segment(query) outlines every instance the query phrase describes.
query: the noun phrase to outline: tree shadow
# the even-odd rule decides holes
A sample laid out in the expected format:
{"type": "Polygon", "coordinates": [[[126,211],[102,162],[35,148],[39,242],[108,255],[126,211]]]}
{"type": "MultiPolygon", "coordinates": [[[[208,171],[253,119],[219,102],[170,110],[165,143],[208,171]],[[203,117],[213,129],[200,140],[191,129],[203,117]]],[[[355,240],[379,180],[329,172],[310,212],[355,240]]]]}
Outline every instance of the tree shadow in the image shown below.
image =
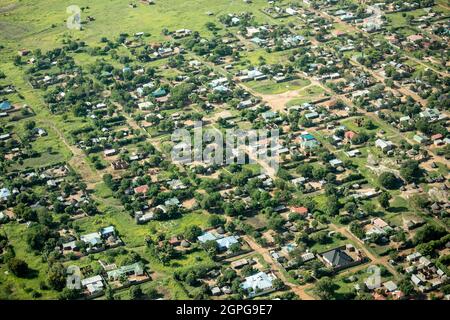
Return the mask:
{"type": "Polygon", "coordinates": [[[25,274],[21,275],[20,278],[25,279],[33,279],[38,277],[39,276],[39,272],[40,271],[29,268],[28,269],[25,274]]]}
{"type": "Polygon", "coordinates": [[[403,206],[399,206],[401,207],[391,207],[387,209],[388,212],[395,213],[401,213],[409,211],[407,210],[409,209],[403,206]]]}

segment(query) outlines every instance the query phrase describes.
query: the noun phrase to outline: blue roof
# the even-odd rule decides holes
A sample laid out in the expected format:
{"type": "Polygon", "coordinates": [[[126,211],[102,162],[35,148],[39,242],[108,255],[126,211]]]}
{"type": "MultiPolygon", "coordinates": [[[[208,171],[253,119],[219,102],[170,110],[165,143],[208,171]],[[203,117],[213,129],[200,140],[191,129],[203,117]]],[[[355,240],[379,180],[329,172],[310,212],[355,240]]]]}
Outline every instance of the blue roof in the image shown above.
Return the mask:
{"type": "Polygon", "coordinates": [[[156,90],[151,94],[155,97],[159,97],[163,96],[167,94],[166,90],[162,88],[160,88],[156,90]]]}
{"type": "Polygon", "coordinates": [[[229,248],[232,244],[239,243],[238,239],[234,236],[229,236],[224,238],[218,239],[216,241],[220,249],[224,248],[229,249],[229,248]]]}
{"type": "Polygon", "coordinates": [[[6,101],[1,102],[0,105],[0,109],[1,111],[5,111],[11,109],[11,104],[10,102],[5,100],[6,101]]]}
{"type": "Polygon", "coordinates": [[[305,141],[315,140],[315,137],[312,135],[308,133],[307,134],[303,134],[299,137],[303,138],[301,139],[305,141]]]}
{"type": "Polygon", "coordinates": [[[115,231],[114,226],[108,226],[110,227],[106,227],[101,230],[101,233],[102,235],[107,234],[114,233],[115,231]]]}
{"type": "Polygon", "coordinates": [[[202,235],[197,237],[198,241],[201,241],[199,242],[204,243],[208,241],[212,241],[217,239],[216,236],[209,232],[206,232],[202,235]]]}
{"type": "Polygon", "coordinates": [[[10,190],[6,188],[2,188],[1,190],[0,188],[0,198],[5,199],[7,199],[11,194],[10,190]]]}
{"type": "Polygon", "coordinates": [[[296,246],[292,243],[290,243],[283,247],[284,248],[285,248],[287,252],[290,252],[296,248],[296,246]]]}

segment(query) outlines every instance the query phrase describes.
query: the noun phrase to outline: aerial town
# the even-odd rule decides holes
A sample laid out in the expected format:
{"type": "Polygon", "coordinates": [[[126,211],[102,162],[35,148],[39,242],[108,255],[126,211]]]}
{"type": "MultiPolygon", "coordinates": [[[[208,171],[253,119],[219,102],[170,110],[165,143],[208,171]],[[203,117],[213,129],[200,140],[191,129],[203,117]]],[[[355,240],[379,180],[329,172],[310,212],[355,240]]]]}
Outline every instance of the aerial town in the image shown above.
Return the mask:
{"type": "MultiPolygon", "coordinates": [[[[450,3],[445,0],[78,0],[1,0],[0,9],[0,300],[450,300],[450,50],[450,3]],[[221,135],[229,131],[278,133],[276,145],[260,139],[256,146],[232,150],[232,157],[242,150],[246,162],[175,161],[172,156],[191,143],[173,140],[175,131],[195,135],[199,123],[204,131],[221,135]],[[262,149],[277,157],[278,167],[272,171],[258,156],[262,149]]],[[[200,144],[206,151],[219,145],[203,139],[200,144]]]]}

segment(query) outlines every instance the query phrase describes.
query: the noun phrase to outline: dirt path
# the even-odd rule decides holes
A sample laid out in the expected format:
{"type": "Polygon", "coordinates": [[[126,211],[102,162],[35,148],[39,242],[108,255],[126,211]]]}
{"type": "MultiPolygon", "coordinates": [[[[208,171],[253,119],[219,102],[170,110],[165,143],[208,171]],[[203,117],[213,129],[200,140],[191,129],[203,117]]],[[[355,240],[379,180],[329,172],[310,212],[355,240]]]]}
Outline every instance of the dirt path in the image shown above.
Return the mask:
{"type": "Polygon", "coordinates": [[[315,86],[311,82],[310,84],[300,89],[299,89],[278,94],[263,94],[259,93],[252,89],[244,85],[245,89],[254,95],[259,97],[265,102],[269,104],[274,111],[285,111],[285,107],[288,102],[298,97],[301,93],[301,92],[310,87],[315,86]]]}
{"type": "Polygon", "coordinates": [[[72,168],[80,174],[82,178],[86,183],[89,189],[91,189],[98,183],[102,181],[102,178],[99,173],[93,170],[90,166],[87,160],[87,157],[82,150],[68,142],[64,135],[55,124],[51,121],[43,121],[46,125],[52,128],[57,134],[59,138],[70,151],[71,151],[72,155],[71,159],[68,162],[72,168]]]}

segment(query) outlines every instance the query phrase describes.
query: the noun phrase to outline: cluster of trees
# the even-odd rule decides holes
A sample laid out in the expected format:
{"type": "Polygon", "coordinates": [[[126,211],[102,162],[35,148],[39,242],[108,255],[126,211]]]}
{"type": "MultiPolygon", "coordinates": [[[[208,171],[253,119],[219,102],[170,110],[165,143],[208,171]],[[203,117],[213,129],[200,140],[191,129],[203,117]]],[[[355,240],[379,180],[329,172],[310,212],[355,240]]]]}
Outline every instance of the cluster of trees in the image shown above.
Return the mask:
{"type": "Polygon", "coordinates": [[[413,182],[417,182],[422,176],[423,175],[423,171],[419,166],[419,165],[418,161],[414,160],[409,160],[405,162],[401,166],[400,170],[400,174],[405,181],[409,183],[413,182]]]}
{"type": "MultiPolygon", "coordinates": [[[[155,152],[144,164],[133,162],[128,169],[127,174],[122,179],[118,180],[113,179],[112,175],[106,173],[103,177],[103,182],[113,191],[116,198],[120,199],[125,208],[133,216],[135,212],[144,210],[147,207],[149,199],[153,199],[153,203],[156,207],[171,198],[177,198],[181,201],[194,197],[194,189],[190,182],[189,178],[179,172],[177,167],[167,161],[162,161],[161,155],[152,148],[148,152],[155,152]],[[145,174],[151,168],[157,166],[161,169],[166,169],[169,177],[174,179],[179,178],[189,188],[181,190],[173,190],[165,192],[160,192],[161,188],[160,184],[154,183],[149,175],[145,174]],[[134,194],[133,188],[142,185],[149,185],[149,190],[144,194],[134,194]]],[[[176,206],[168,205],[165,211],[157,208],[154,211],[156,220],[167,220],[179,218],[183,212],[183,208],[176,206]]]]}
{"type": "Polygon", "coordinates": [[[414,234],[413,242],[417,245],[429,242],[430,241],[439,239],[447,234],[446,230],[443,228],[439,226],[437,226],[433,224],[428,224],[418,229],[415,235],[414,234]]]}
{"type": "Polygon", "coordinates": [[[379,184],[383,187],[387,189],[393,190],[394,189],[398,189],[401,184],[401,181],[394,173],[390,172],[384,172],[379,175],[378,180],[379,184]]]}
{"type": "Polygon", "coordinates": [[[197,34],[193,34],[193,36],[188,40],[187,40],[185,44],[186,48],[201,56],[208,54],[211,54],[208,58],[209,61],[215,61],[219,58],[233,54],[233,49],[229,45],[223,44],[221,38],[213,38],[207,41],[206,41],[197,34]]]}

